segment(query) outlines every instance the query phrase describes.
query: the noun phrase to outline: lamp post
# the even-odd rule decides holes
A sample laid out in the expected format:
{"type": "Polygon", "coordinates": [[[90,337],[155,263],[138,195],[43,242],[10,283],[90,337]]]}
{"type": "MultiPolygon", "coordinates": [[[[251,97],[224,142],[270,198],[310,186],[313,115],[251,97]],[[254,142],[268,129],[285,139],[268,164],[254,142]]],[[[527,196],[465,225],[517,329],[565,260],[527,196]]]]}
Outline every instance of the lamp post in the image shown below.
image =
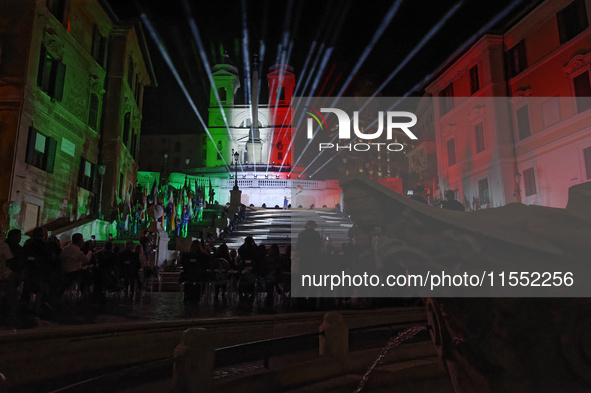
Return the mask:
{"type": "Polygon", "coordinates": [[[238,190],[237,175],[237,167],[239,156],[239,154],[236,150],[233,154],[234,161],[235,165],[235,183],[233,189],[234,190],[238,190]]]}
{"type": "Polygon", "coordinates": [[[167,168],[168,164],[167,163],[168,157],[168,153],[164,153],[164,167],[162,168],[162,172],[160,175],[160,180],[159,184],[163,184],[163,180],[166,179],[167,168]]]}
{"type": "Polygon", "coordinates": [[[522,174],[518,171],[514,174],[515,186],[516,187],[514,193],[516,196],[517,202],[521,202],[521,195],[520,184],[522,176],[522,174]]]}
{"type": "Polygon", "coordinates": [[[104,175],[106,171],[106,165],[102,164],[98,166],[98,172],[100,176],[100,183],[99,196],[98,215],[99,219],[103,220],[102,209],[102,203],[103,185],[104,175]]]}

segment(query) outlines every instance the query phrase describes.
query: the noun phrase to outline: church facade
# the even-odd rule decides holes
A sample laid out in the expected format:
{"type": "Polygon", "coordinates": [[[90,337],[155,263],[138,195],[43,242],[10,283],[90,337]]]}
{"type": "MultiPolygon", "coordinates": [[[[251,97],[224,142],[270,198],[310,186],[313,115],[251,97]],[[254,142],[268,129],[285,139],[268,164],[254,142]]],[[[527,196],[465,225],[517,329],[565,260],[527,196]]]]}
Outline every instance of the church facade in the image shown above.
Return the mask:
{"type": "Polygon", "coordinates": [[[292,102],[295,80],[292,67],[283,64],[272,66],[267,75],[269,94],[269,103],[261,106],[258,102],[259,77],[256,63],[252,79],[251,105],[235,105],[236,94],[240,86],[240,78],[236,67],[228,64],[219,64],[213,67],[213,80],[215,85],[211,86],[208,127],[211,137],[207,142],[207,151],[205,159],[205,166],[210,167],[234,163],[234,153],[238,153],[238,165],[248,166],[253,173],[263,171],[268,175],[270,165],[272,171],[289,169],[292,161],[288,149],[292,133],[292,102]]]}
{"type": "Polygon", "coordinates": [[[259,80],[258,65],[254,63],[254,71],[250,80],[251,87],[243,87],[238,69],[227,62],[213,66],[212,73],[213,83],[210,89],[207,129],[200,151],[202,164],[197,168],[188,169],[185,175],[171,173],[168,180],[175,186],[180,186],[186,177],[209,187],[210,180],[215,193],[215,200],[223,205],[230,200],[230,191],[236,184],[242,192],[241,203],[248,205],[273,207],[282,206],[285,196],[293,207],[333,207],[341,202],[341,191],[337,180],[311,180],[301,173],[301,168],[293,167],[294,159],[290,146],[294,131],[293,116],[293,96],[296,84],[296,77],[291,65],[277,64],[270,67],[264,81],[259,80]],[[236,104],[236,98],[240,88],[245,88],[250,91],[250,104],[236,104]],[[268,104],[259,103],[259,85],[264,86],[266,81],[268,89],[268,104]]]}

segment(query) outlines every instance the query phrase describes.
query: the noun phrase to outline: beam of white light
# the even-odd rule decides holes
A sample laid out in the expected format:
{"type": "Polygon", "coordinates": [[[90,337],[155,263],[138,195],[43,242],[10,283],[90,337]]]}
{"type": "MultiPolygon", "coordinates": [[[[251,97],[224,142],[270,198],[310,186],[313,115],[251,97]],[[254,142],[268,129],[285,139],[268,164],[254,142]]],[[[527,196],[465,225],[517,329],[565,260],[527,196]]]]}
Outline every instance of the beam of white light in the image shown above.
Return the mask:
{"type": "MultiPolygon", "coordinates": [[[[469,47],[474,44],[475,40],[491,28],[523,2],[525,0],[516,0],[508,6],[494,17],[477,32],[468,39],[455,51],[438,67],[426,76],[412,88],[402,96],[406,97],[416,90],[433,77],[439,70],[447,65],[455,58],[469,47]]],[[[311,176],[315,175],[317,173],[325,166],[334,159],[334,158],[343,151],[339,151],[328,160],[314,172],[311,176]]],[[[375,95],[371,96],[375,98],[375,95]]]]}
{"type": "Polygon", "coordinates": [[[377,96],[395,76],[399,73],[401,69],[405,67],[408,63],[426,44],[443,26],[457,11],[463,3],[462,0],[449,10],[438,22],[423,38],[405,58],[397,67],[386,79],[378,88],[371,98],[377,96]]]}
{"type": "MultiPolygon", "coordinates": [[[[224,109],[222,106],[218,91],[215,87],[215,83],[211,71],[211,67],[207,59],[204,46],[195,20],[187,0],[183,0],[183,5],[187,14],[191,31],[194,38],[197,44],[202,62],[203,62],[206,73],[213,91],[225,125],[230,141],[233,141],[233,137],[229,127],[229,123],[224,109]]],[[[242,163],[239,163],[241,171],[244,171],[242,163]]],[[[212,143],[217,146],[212,138],[212,143]]],[[[232,156],[231,160],[233,160],[232,156]]]]}
{"type": "Polygon", "coordinates": [[[226,166],[227,172],[231,171],[223,156],[217,147],[212,136],[209,131],[207,126],[190,95],[174,65],[170,57],[166,51],[162,42],[147,17],[145,13],[141,13],[140,17],[146,26],[152,38],[157,45],[160,52],[188,101],[191,107],[198,118],[216,150],[221,158],[224,166],[226,166]]]}
{"type": "MultiPolygon", "coordinates": [[[[247,139],[247,143],[254,135],[254,127],[258,127],[258,124],[254,125],[254,104],[251,99],[252,95],[252,86],[250,62],[249,43],[249,36],[246,15],[247,15],[246,0],[242,0],[242,37],[243,59],[245,74],[245,103],[250,106],[251,120],[251,124],[249,132],[249,138],[247,139]]],[[[253,169],[256,176],[256,162],[253,161],[253,169]]]]}
{"type": "Polygon", "coordinates": [[[386,29],[390,24],[392,20],[396,14],[403,0],[397,0],[388,11],[384,17],[384,18],[377,30],[375,32],[371,40],[362,53],[346,80],[343,84],[340,90],[335,97],[340,97],[344,93],[347,88],[349,84],[355,76],[357,72],[361,67],[375,46],[377,42],[381,37],[386,29]]]}
{"type": "MultiPolygon", "coordinates": [[[[337,18],[337,13],[333,13],[333,17],[336,17],[336,26],[334,29],[329,41],[329,45],[325,52],[315,77],[310,92],[311,94],[315,91],[330,58],[334,49],[334,45],[339,35],[344,22],[346,18],[345,17],[348,12],[352,2],[346,2],[337,18]]],[[[279,171],[285,164],[285,162],[290,155],[294,140],[299,130],[299,122],[293,134],[285,155],[284,160],[283,158],[279,171]]],[[[295,167],[301,156],[300,156],[296,162],[291,167],[295,167]]]]}
{"type": "MultiPolygon", "coordinates": [[[[408,55],[404,59],[386,79],[359,110],[360,112],[368,105],[372,98],[376,97],[386,86],[408,63],[433,37],[457,11],[463,2],[459,2],[450,9],[429,31],[408,55]]],[[[303,173],[326,151],[321,151],[307,166],[302,173],[303,173]]],[[[311,175],[314,175],[338,154],[335,154],[317,170],[311,175]]],[[[330,143],[334,143],[338,135],[334,136],[330,143]]],[[[310,144],[307,144],[304,150],[300,155],[301,157],[310,144]]]]}
{"type": "MultiPolygon", "coordinates": [[[[312,43],[307,56],[301,73],[302,77],[306,74],[309,63],[315,50],[317,43],[315,39],[312,43]]],[[[304,87],[304,85],[302,84],[297,84],[295,89],[294,92],[294,96],[298,96],[298,93],[300,86],[304,87]]]]}
{"type": "MultiPolygon", "coordinates": [[[[364,63],[367,58],[386,29],[390,24],[396,14],[402,3],[402,0],[397,0],[390,8],[385,15],[383,20],[376,30],[371,40],[367,45],[347,78],[330,106],[332,107],[338,100],[346,90],[358,71],[364,63]]],[[[298,157],[294,166],[301,160],[311,143],[308,143],[298,157]]]]}

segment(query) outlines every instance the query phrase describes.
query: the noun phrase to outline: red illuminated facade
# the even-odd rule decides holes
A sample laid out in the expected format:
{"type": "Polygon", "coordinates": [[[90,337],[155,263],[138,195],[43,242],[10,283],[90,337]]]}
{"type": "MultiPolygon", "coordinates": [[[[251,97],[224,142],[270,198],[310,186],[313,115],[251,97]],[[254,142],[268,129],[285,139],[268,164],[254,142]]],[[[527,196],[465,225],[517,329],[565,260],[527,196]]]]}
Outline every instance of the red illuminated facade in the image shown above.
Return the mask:
{"type": "Polygon", "coordinates": [[[437,153],[438,193],[450,189],[456,191],[457,198],[470,210],[499,206],[512,202],[559,207],[566,207],[568,187],[591,179],[591,114],[589,101],[580,97],[591,96],[590,72],[591,68],[591,31],[589,24],[591,2],[580,0],[546,1],[505,29],[504,35],[484,35],[462,55],[451,63],[443,66],[435,78],[424,89],[433,96],[435,140],[437,153]]]}
{"type": "Polygon", "coordinates": [[[270,68],[269,72],[267,75],[269,90],[269,106],[273,127],[273,137],[272,144],[270,148],[269,159],[270,163],[275,163],[280,164],[284,162],[288,165],[293,162],[291,158],[292,153],[287,151],[291,141],[291,136],[293,112],[292,101],[295,84],[295,76],[291,67],[286,65],[279,64],[270,68]]]}

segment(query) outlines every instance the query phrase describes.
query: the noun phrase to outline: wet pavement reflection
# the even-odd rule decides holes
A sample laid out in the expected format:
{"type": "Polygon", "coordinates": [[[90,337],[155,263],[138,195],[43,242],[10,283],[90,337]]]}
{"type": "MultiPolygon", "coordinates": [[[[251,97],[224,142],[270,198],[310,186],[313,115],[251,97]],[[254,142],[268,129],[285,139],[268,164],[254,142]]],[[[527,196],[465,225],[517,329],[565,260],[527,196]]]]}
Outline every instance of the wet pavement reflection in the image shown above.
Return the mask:
{"type": "Polygon", "coordinates": [[[142,322],[162,322],[186,319],[205,318],[217,318],[258,314],[282,313],[293,311],[287,301],[278,300],[272,307],[263,307],[263,296],[246,308],[241,306],[237,299],[229,296],[224,300],[215,303],[212,298],[205,296],[199,304],[183,304],[183,292],[153,292],[147,291],[140,294],[133,299],[122,297],[108,298],[99,302],[85,299],[62,299],[62,303],[56,307],[44,307],[39,311],[35,326],[74,325],[109,323],[142,322]]]}

